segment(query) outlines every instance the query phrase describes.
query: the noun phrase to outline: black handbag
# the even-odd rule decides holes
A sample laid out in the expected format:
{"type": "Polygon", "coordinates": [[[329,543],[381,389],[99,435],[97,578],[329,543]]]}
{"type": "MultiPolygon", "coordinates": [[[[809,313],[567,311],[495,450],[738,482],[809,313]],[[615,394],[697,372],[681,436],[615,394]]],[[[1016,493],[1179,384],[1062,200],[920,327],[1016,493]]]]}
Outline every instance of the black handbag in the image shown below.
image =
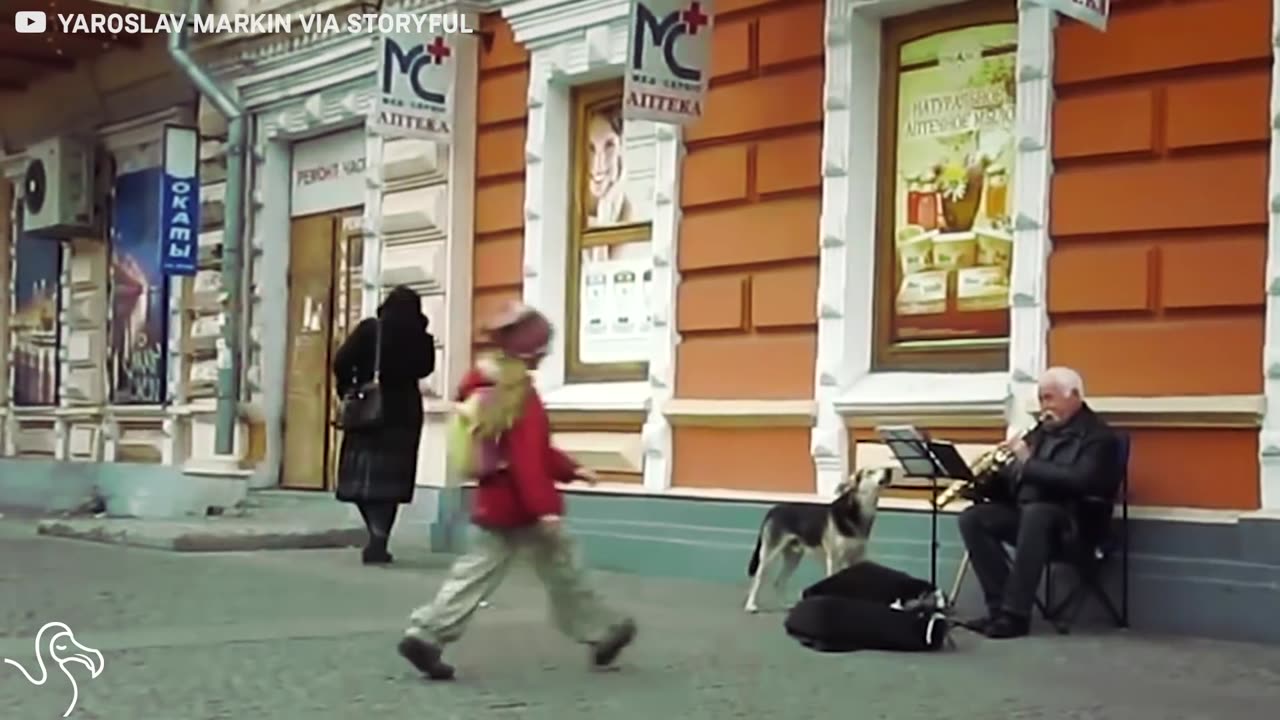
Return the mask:
{"type": "Polygon", "coordinates": [[[380,381],[380,369],[382,328],[380,318],[376,320],[377,328],[375,348],[373,379],[369,382],[353,386],[342,399],[337,424],[339,428],[345,431],[355,431],[375,429],[383,425],[383,396],[380,381]]]}

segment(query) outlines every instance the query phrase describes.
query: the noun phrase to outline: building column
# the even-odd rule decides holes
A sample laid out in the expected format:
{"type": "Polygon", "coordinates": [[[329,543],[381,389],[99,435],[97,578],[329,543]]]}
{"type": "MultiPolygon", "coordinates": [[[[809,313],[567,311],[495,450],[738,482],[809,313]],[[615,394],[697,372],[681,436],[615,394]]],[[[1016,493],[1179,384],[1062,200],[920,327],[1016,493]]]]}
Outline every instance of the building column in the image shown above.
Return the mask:
{"type": "MultiPolygon", "coordinates": [[[[858,312],[850,292],[852,264],[874,263],[874,245],[865,241],[874,235],[876,178],[850,172],[856,151],[876,153],[876,106],[858,101],[854,95],[860,80],[853,76],[866,65],[856,61],[855,52],[878,54],[880,44],[879,23],[867,23],[856,16],[852,0],[827,0],[825,26],[824,134],[822,152],[822,202],[819,244],[819,277],[816,312],[818,327],[814,394],[816,418],[809,446],[815,467],[815,492],[828,497],[853,472],[850,432],[836,406],[837,398],[870,366],[871,312],[858,312]],[[868,237],[855,230],[859,225],[867,226],[868,237]]],[[[860,79],[864,88],[870,78],[860,79]]]]}
{"type": "Polygon", "coordinates": [[[1010,327],[1009,350],[1010,398],[1007,420],[1011,429],[1020,429],[1028,425],[1028,415],[1038,406],[1037,387],[1039,377],[1047,367],[1047,345],[1049,325],[1047,306],[1048,259],[1052,244],[1049,229],[1051,178],[1053,173],[1052,138],[1054,35],[1057,19],[1053,10],[1028,3],[1019,10],[1017,62],[1016,174],[1013,199],[1015,248],[1010,277],[1010,327]]]}
{"type": "Polygon", "coordinates": [[[676,318],[679,278],[678,262],[679,229],[682,213],[679,200],[684,153],[681,126],[656,123],[657,144],[657,161],[655,191],[655,206],[651,238],[654,256],[653,283],[653,328],[651,339],[648,382],[651,393],[647,416],[642,429],[642,439],[644,450],[643,485],[649,492],[663,492],[671,487],[674,455],[672,427],[666,411],[674,395],[676,372],[676,347],[679,341],[676,318]]]}
{"type": "Polygon", "coordinates": [[[1265,407],[1259,441],[1260,505],[1263,510],[1280,510],[1280,221],[1278,217],[1280,213],[1280,35],[1280,0],[1273,0],[1273,59],[1270,112],[1272,121],[1268,193],[1270,203],[1267,242],[1265,321],[1263,357],[1263,385],[1265,397],[1265,407]]]}
{"type": "Polygon", "coordinates": [[[17,428],[17,422],[13,415],[12,386],[15,361],[11,332],[12,304],[16,263],[18,204],[20,200],[22,156],[0,158],[0,242],[0,275],[4,276],[0,287],[0,319],[0,358],[5,359],[5,368],[0,375],[0,457],[10,457],[15,454],[14,435],[17,428]]]}

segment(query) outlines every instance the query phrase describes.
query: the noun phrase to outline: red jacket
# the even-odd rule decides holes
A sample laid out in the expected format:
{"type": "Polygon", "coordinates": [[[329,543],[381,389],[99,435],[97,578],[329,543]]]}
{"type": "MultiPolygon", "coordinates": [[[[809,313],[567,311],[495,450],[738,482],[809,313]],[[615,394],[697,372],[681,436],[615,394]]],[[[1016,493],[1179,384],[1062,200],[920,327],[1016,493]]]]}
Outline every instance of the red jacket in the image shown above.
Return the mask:
{"type": "MultiPolygon", "coordinates": [[[[555,483],[573,481],[578,465],[562,452],[552,446],[547,413],[537,392],[531,387],[527,394],[523,410],[511,429],[502,436],[501,447],[508,468],[481,482],[473,493],[472,522],[483,527],[502,529],[533,525],[544,515],[563,515],[565,503],[555,483]]],[[[462,380],[457,398],[460,403],[477,389],[492,384],[492,380],[481,371],[473,368],[462,380]]]]}

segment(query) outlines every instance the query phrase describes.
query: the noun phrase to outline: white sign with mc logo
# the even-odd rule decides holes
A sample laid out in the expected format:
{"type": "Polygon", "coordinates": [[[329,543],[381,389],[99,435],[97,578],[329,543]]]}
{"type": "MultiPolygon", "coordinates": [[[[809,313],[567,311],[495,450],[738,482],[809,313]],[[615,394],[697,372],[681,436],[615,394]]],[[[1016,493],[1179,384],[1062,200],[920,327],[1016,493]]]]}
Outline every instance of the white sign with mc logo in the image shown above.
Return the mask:
{"type": "Polygon", "coordinates": [[[701,118],[708,85],[713,23],[713,0],[632,0],[630,17],[623,108],[623,117],[684,125],[701,118]]]}
{"type": "Polygon", "coordinates": [[[458,36],[443,32],[410,32],[387,32],[381,36],[376,100],[368,124],[373,132],[388,137],[412,137],[448,143],[451,139],[455,53],[454,42],[458,36]]]}

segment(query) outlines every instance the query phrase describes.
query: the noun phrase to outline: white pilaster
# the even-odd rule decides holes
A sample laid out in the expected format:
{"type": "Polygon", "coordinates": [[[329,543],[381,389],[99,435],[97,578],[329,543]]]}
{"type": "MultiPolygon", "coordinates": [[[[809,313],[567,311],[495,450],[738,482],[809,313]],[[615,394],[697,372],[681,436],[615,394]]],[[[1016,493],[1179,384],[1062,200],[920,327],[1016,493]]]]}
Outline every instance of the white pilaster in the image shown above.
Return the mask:
{"type": "MultiPolygon", "coordinates": [[[[60,262],[59,287],[58,340],[57,360],[58,366],[56,400],[58,406],[65,409],[71,405],[65,390],[65,379],[69,377],[68,346],[70,341],[71,327],[69,320],[72,294],[71,281],[72,247],[70,242],[59,242],[60,262]]],[[[66,417],[60,413],[54,423],[54,460],[67,460],[67,446],[68,424],[66,417]]]]}
{"type": "MultiPolygon", "coordinates": [[[[8,304],[10,308],[16,307],[16,278],[17,236],[19,208],[23,198],[23,174],[26,164],[26,155],[19,154],[0,158],[0,171],[13,187],[12,205],[8,216],[0,218],[0,222],[8,223],[10,234],[9,254],[6,260],[9,264],[8,281],[4,291],[8,296],[8,304]]],[[[0,400],[7,410],[4,417],[3,446],[0,450],[6,458],[16,454],[15,437],[19,426],[13,411],[14,373],[16,364],[14,355],[15,339],[11,322],[4,320],[4,331],[6,335],[5,352],[6,393],[0,400]]]]}
{"type": "Polygon", "coordinates": [[[1022,427],[1029,412],[1039,404],[1036,395],[1037,379],[1047,366],[1047,345],[1049,322],[1047,307],[1047,273],[1052,241],[1048,231],[1052,169],[1052,123],[1055,13],[1043,6],[1028,3],[1020,10],[1018,23],[1015,186],[1013,191],[1014,229],[1014,253],[1011,272],[1009,367],[1012,392],[1008,419],[1012,427],[1022,427]]]}
{"type": "Polygon", "coordinates": [[[878,104],[867,101],[879,93],[880,22],[856,13],[854,0],[827,0],[825,29],[824,134],[822,152],[822,207],[819,242],[818,331],[815,376],[816,423],[811,433],[811,454],[815,462],[817,494],[827,497],[851,473],[849,431],[835,404],[841,393],[870,370],[873,308],[872,298],[859,284],[874,283],[876,203],[878,140],[878,104]],[[851,172],[856,167],[870,172],[851,172]]]}
{"type": "MultiPolygon", "coordinates": [[[[1280,112],[1280,63],[1273,61],[1270,110],[1272,121],[1272,128],[1268,185],[1270,204],[1267,247],[1265,327],[1263,361],[1264,374],[1263,381],[1266,404],[1259,441],[1260,489],[1261,507],[1265,510],[1280,509],[1280,217],[1280,112]]],[[[1273,0],[1273,58],[1280,61],[1280,0],[1273,0]]]]}
{"type": "Polygon", "coordinates": [[[657,172],[655,186],[655,208],[651,236],[654,256],[653,283],[653,328],[650,339],[649,370],[650,403],[642,434],[645,457],[643,472],[643,482],[646,490],[660,492],[672,487],[673,447],[672,431],[666,408],[674,396],[676,353],[679,337],[675,320],[679,274],[677,265],[679,228],[681,215],[679,203],[684,151],[680,127],[673,125],[657,125],[657,172]]]}
{"type": "Polygon", "coordinates": [[[475,172],[476,163],[478,70],[480,50],[478,36],[459,38],[455,70],[454,122],[452,143],[448,153],[449,163],[447,192],[449,205],[446,250],[446,272],[445,317],[449,319],[445,341],[444,366],[436,371],[443,374],[445,394],[458,385],[469,366],[472,343],[472,328],[475,172]]]}
{"type": "MultiPolygon", "coordinates": [[[[674,330],[660,326],[653,335],[649,382],[565,384],[565,334],[574,330],[565,326],[570,193],[566,178],[570,178],[572,87],[621,76],[628,50],[627,23],[630,5],[626,0],[583,0],[574,4],[555,4],[540,0],[518,0],[502,7],[516,41],[530,49],[524,214],[523,301],[541,310],[562,332],[555,334],[549,354],[537,373],[537,382],[550,407],[561,409],[645,409],[651,414],[646,424],[651,442],[646,453],[665,446],[665,431],[653,415],[655,382],[674,385],[674,330]]],[[[655,212],[651,239],[657,263],[667,253],[673,266],[678,226],[679,160],[682,145],[676,130],[655,144],[659,169],[666,163],[672,174],[655,184],[655,212]]],[[[654,281],[655,302],[661,304],[673,293],[678,274],[658,268],[654,281]]],[[[674,304],[667,306],[666,322],[674,323],[674,304]]]]}
{"type": "Polygon", "coordinates": [[[381,300],[381,287],[383,244],[382,219],[383,189],[383,150],[385,141],[381,136],[369,134],[366,139],[366,188],[362,221],[363,242],[362,247],[362,281],[363,285],[361,309],[361,317],[372,317],[376,312],[381,300]]]}
{"type": "Polygon", "coordinates": [[[556,45],[532,50],[529,85],[527,93],[527,118],[524,216],[525,222],[522,265],[524,302],[542,311],[561,332],[555,334],[548,356],[537,372],[537,384],[542,392],[562,386],[565,381],[565,318],[569,197],[568,191],[571,106],[569,86],[553,82],[553,74],[563,78],[563,72],[555,62],[556,45]]]}

